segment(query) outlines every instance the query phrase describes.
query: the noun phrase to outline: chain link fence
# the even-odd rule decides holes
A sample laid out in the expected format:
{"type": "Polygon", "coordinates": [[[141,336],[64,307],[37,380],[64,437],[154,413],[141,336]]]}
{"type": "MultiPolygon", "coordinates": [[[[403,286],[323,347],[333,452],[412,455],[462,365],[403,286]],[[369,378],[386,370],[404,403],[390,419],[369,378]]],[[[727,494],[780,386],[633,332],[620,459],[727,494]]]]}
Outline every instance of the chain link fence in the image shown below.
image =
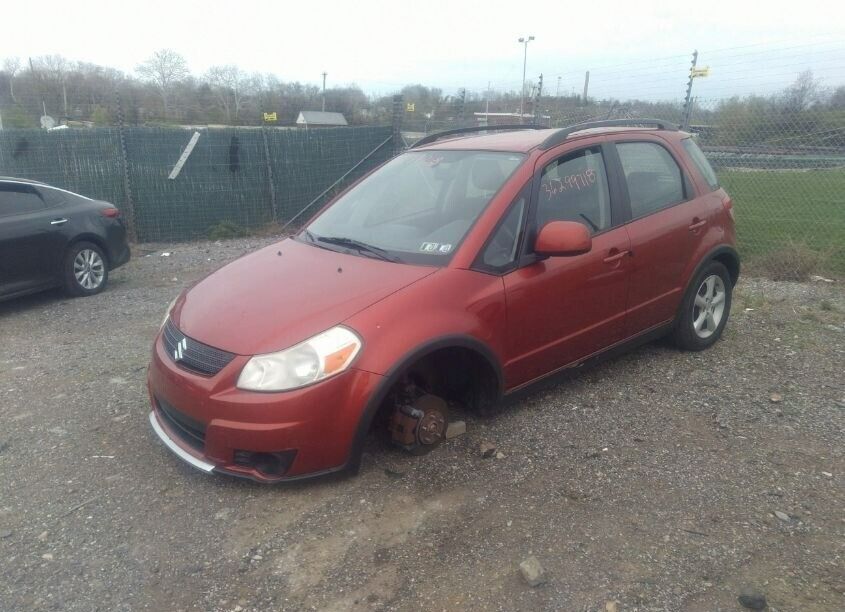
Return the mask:
{"type": "Polygon", "coordinates": [[[326,198],[392,156],[393,129],[389,127],[354,127],[344,128],[297,129],[245,128],[217,129],[111,128],[54,130],[21,129],[0,131],[0,175],[33,179],[116,204],[124,211],[138,241],[173,241],[241,235],[275,223],[284,223],[322,194],[326,198]]]}

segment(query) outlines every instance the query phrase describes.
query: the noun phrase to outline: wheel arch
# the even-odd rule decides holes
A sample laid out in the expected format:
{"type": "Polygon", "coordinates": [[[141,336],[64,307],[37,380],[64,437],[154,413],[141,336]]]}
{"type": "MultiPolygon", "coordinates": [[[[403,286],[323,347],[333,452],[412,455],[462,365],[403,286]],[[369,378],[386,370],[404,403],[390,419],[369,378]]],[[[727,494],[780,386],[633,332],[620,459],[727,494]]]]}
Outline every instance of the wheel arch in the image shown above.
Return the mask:
{"type": "Polygon", "coordinates": [[[83,233],[75,236],[69,241],[64,252],[66,253],[77,244],[81,242],[89,242],[97,246],[103,253],[108,269],[111,269],[112,259],[110,252],[103,238],[93,233],[83,233]]]}
{"type": "Polygon", "coordinates": [[[727,245],[721,245],[707,252],[699,261],[689,278],[689,283],[692,283],[703,267],[712,261],[717,261],[725,266],[730,274],[732,286],[736,286],[738,280],[740,275],[740,260],[738,252],[734,247],[727,245]]]}
{"type": "Polygon", "coordinates": [[[365,440],[369,432],[375,417],[387,396],[403,374],[430,355],[446,349],[464,349],[470,351],[488,366],[496,381],[495,397],[493,401],[498,401],[504,394],[504,376],[500,362],[491,348],[480,340],[472,336],[463,334],[455,334],[438,337],[425,342],[406,352],[386,373],[376,390],[368,400],[360,417],[353,439],[346,465],[347,469],[355,471],[359,468],[365,440]]]}

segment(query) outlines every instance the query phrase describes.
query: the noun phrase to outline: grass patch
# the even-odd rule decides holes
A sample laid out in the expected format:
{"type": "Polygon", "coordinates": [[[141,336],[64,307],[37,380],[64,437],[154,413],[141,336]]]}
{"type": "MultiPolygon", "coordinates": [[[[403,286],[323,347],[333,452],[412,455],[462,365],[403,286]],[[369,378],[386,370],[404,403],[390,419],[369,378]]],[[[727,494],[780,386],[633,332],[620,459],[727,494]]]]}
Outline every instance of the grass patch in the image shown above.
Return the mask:
{"type": "Polygon", "coordinates": [[[760,261],[769,259],[775,251],[788,251],[781,257],[788,258],[788,252],[802,245],[822,255],[816,264],[823,267],[813,271],[826,271],[841,275],[845,274],[845,169],[805,171],[724,171],[719,173],[721,183],[734,200],[739,245],[743,256],[760,261]]]}
{"type": "Polygon", "coordinates": [[[231,221],[221,221],[207,230],[207,235],[210,240],[221,240],[245,237],[251,235],[251,232],[245,228],[231,221]]]}

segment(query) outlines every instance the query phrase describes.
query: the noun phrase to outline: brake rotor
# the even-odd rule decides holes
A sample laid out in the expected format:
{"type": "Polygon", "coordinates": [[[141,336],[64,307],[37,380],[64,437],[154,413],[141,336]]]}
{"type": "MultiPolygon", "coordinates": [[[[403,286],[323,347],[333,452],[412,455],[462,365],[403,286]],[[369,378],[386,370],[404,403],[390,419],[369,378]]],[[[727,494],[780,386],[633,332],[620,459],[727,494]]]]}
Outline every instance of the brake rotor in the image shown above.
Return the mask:
{"type": "Polygon", "coordinates": [[[417,397],[412,404],[399,407],[395,410],[391,418],[390,429],[393,441],[413,454],[424,454],[432,450],[445,438],[445,434],[448,423],[448,413],[446,401],[436,396],[428,394],[417,397]]]}

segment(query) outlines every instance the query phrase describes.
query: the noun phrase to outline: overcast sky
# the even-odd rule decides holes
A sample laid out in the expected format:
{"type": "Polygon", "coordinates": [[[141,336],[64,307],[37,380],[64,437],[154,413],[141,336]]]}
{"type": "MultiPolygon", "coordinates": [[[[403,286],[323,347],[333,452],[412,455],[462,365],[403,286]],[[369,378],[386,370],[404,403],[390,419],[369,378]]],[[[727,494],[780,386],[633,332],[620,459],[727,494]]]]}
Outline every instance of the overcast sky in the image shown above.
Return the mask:
{"type": "Polygon", "coordinates": [[[462,87],[483,92],[489,81],[496,90],[518,90],[522,74],[522,47],[516,39],[526,34],[537,37],[528,47],[528,78],[544,73],[546,91],[555,92],[559,79],[562,92],[582,89],[585,70],[591,69],[591,94],[603,97],[682,98],[690,52],[698,47],[702,65],[711,65],[711,76],[696,83],[697,94],[704,97],[772,91],[791,81],[800,70],[811,67],[827,86],[845,85],[845,2],[833,0],[772,1],[720,0],[681,2],[588,0],[581,3],[561,0],[463,2],[362,0],[298,2],[187,0],[120,2],[41,0],[37,3],[9,2],[2,8],[3,33],[0,37],[0,57],[56,54],[131,71],[157,48],[170,47],[184,55],[197,76],[212,65],[234,63],[248,71],[272,72],[283,80],[319,83],[322,70],[328,71],[328,86],[356,83],[369,92],[387,93],[413,81],[443,88],[448,93],[462,87]]]}

